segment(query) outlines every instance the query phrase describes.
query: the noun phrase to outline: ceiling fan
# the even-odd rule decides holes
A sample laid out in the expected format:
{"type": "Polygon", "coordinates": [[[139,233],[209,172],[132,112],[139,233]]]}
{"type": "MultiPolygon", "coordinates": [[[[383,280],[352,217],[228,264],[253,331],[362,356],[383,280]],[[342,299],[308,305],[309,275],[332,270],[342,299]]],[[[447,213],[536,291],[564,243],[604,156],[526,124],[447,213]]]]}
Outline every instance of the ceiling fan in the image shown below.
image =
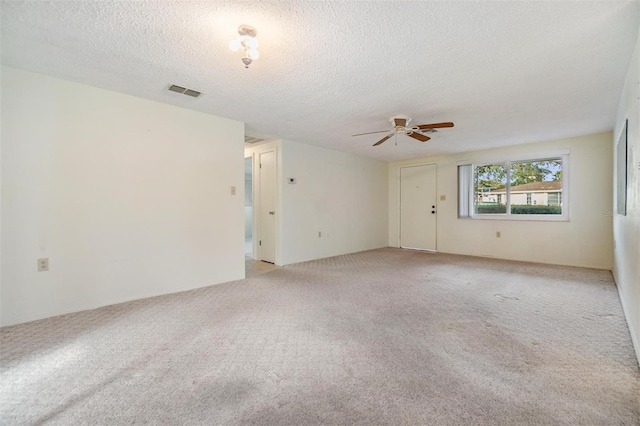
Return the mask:
{"type": "Polygon", "coordinates": [[[431,138],[423,133],[433,133],[438,131],[434,129],[452,127],[455,125],[451,122],[433,123],[429,124],[417,125],[409,127],[408,125],[411,120],[410,117],[403,115],[397,115],[390,118],[389,120],[393,128],[389,130],[378,131],[356,134],[351,136],[358,136],[371,134],[388,132],[389,134],[374,144],[373,146],[377,146],[383,143],[394,135],[403,134],[413,138],[421,142],[427,142],[431,138]]]}

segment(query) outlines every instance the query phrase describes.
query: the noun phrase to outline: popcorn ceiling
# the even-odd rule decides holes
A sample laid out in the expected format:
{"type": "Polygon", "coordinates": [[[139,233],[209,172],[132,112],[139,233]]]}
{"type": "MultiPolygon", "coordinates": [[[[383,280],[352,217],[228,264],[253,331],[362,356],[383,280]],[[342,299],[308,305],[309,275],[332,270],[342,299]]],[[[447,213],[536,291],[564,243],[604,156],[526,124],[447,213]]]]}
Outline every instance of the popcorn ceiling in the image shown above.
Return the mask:
{"type": "Polygon", "coordinates": [[[389,161],[583,135],[611,130],[638,30],[639,3],[634,1],[568,2],[304,2],[290,1],[238,2],[66,2],[2,1],[2,64],[245,122],[253,137],[276,137],[389,161]],[[350,137],[356,133],[387,129],[389,116],[406,113],[417,124],[452,120],[456,126],[431,135],[432,140],[424,144],[400,135],[396,147],[392,142],[373,148],[377,135],[350,137]],[[227,46],[241,24],[253,25],[258,31],[260,58],[245,70],[239,52],[232,52],[227,46]],[[197,100],[165,90],[171,83],[203,92],[197,100]]]}

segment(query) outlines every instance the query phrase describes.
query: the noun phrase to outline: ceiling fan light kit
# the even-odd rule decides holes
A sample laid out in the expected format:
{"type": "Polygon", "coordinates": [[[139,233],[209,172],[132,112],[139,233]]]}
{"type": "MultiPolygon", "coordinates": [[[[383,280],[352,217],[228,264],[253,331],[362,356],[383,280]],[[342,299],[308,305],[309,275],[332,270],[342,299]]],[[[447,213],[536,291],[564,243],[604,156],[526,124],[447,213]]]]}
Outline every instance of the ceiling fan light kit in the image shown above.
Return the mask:
{"type": "Polygon", "coordinates": [[[257,34],[257,30],[255,28],[248,25],[241,25],[238,30],[239,35],[238,39],[234,39],[229,42],[229,48],[233,51],[237,51],[241,49],[244,53],[242,61],[247,69],[254,59],[255,60],[259,58],[259,53],[257,49],[258,46],[258,42],[256,38],[257,34]]]}
{"type": "MultiPolygon", "coordinates": [[[[423,133],[434,133],[438,131],[434,129],[454,127],[453,122],[448,122],[425,124],[408,127],[411,118],[405,115],[395,115],[388,120],[392,126],[391,130],[378,131],[356,134],[352,136],[366,135],[376,133],[384,133],[388,132],[389,134],[374,144],[372,146],[377,146],[383,143],[394,135],[405,135],[422,142],[426,142],[431,139],[431,138],[423,133]]],[[[396,146],[397,144],[397,137],[396,139],[396,146]]]]}

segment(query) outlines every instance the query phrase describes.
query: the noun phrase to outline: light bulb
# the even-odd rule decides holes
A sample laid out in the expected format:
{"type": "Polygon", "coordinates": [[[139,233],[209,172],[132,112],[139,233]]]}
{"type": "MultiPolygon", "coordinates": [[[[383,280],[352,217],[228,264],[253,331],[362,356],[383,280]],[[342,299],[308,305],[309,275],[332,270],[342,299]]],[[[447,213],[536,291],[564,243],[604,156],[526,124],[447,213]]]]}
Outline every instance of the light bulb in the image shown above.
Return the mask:
{"type": "Polygon", "coordinates": [[[257,49],[253,49],[249,50],[248,54],[251,59],[255,60],[259,58],[259,53],[257,49]]]}
{"type": "Polygon", "coordinates": [[[236,51],[240,49],[241,45],[239,40],[235,39],[229,42],[229,47],[232,51],[236,51]]]}
{"type": "Polygon", "coordinates": [[[258,42],[256,38],[252,37],[247,37],[248,41],[247,39],[248,44],[251,49],[257,49],[258,45],[258,42]]]}

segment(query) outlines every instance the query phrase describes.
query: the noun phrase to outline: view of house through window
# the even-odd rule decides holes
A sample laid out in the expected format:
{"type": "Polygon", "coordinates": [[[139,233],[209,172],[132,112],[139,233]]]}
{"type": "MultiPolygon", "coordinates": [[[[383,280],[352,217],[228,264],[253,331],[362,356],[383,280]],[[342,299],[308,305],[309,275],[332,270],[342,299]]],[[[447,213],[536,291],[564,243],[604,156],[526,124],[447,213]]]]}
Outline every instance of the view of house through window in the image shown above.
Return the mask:
{"type": "Polygon", "coordinates": [[[474,212],[477,214],[503,214],[507,212],[507,199],[506,195],[507,177],[507,166],[505,162],[501,164],[495,164],[479,166],[474,166],[474,212]]]}
{"type": "Polygon", "coordinates": [[[473,190],[474,198],[474,214],[549,215],[562,215],[563,164],[561,158],[499,163],[479,166],[475,166],[473,172],[474,186],[473,190]]]}

